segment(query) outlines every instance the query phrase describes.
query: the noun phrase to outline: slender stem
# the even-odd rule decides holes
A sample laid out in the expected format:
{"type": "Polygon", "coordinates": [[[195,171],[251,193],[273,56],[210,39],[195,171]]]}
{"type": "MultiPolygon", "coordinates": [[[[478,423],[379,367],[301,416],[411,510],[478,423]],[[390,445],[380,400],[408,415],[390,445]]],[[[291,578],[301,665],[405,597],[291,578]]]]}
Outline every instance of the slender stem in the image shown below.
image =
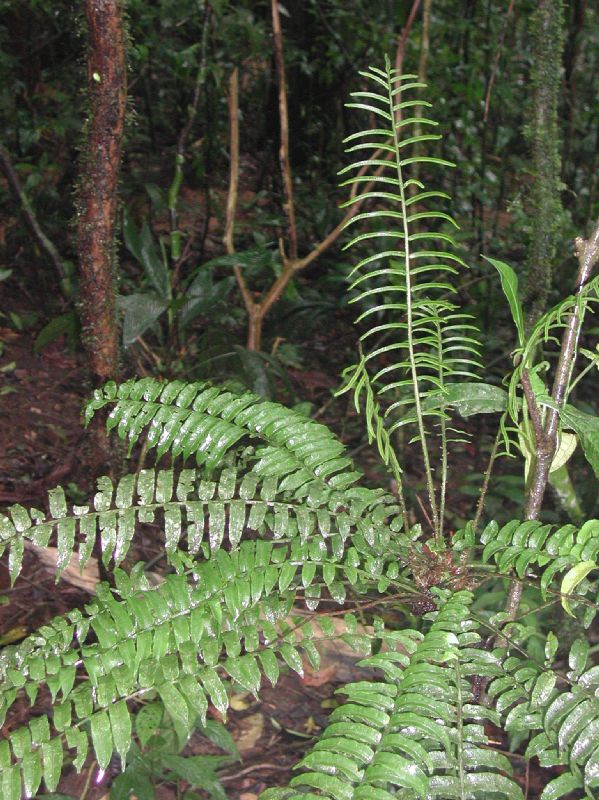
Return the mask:
{"type": "MultiPolygon", "coordinates": [[[[443,532],[446,497],[448,470],[448,452],[447,429],[447,419],[444,405],[442,404],[440,425],[441,433],[441,478],[439,508],[439,542],[443,537],[443,532]]],[[[435,326],[437,335],[438,349],[439,369],[438,374],[441,397],[443,396],[444,388],[443,354],[442,333],[440,323],[436,321],[435,326]]]]}
{"type": "Polygon", "coordinates": [[[168,193],[168,205],[170,220],[170,234],[171,264],[176,265],[171,285],[175,285],[178,277],[178,271],[176,267],[180,266],[181,250],[181,233],[178,227],[178,200],[183,179],[183,167],[185,160],[185,151],[191,130],[197,116],[201,91],[204,84],[207,70],[207,46],[209,25],[208,24],[211,11],[210,3],[206,1],[204,9],[204,16],[202,33],[200,62],[197,70],[193,94],[186,121],[180,133],[177,143],[173,178],[168,193]]]}
{"type": "Polygon", "coordinates": [[[0,142],[0,166],[8,182],[15,197],[21,205],[26,223],[42,251],[46,254],[56,271],[60,279],[61,288],[66,299],[70,298],[72,290],[65,265],[57,249],[53,243],[46,235],[39,224],[34,210],[25,191],[22,187],[13,165],[9,151],[0,142]]]}
{"type": "Polygon", "coordinates": [[[497,432],[496,436],[486,469],[480,495],[477,506],[475,516],[473,522],[473,527],[475,532],[480,523],[489,486],[492,472],[497,455],[499,444],[501,440],[501,428],[499,428],[497,432]]]}
{"type": "Polygon", "coordinates": [[[487,87],[484,106],[483,123],[486,124],[490,108],[491,95],[498,70],[502,51],[507,31],[508,31],[511,16],[515,4],[515,0],[510,0],[499,39],[493,62],[493,64],[487,87]]]}
{"type": "Polygon", "coordinates": [[[391,88],[392,72],[388,66],[389,96],[389,102],[392,118],[394,147],[396,155],[396,170],[401,200],[404,247],[406,296],[407,342],[419,437],[423,456],[429,500],[435,536],[438,540],[440,536],[440,523],[433,478],[428,449],[420,396],[419,376],[416,364],[413,334],[413,312],[412,281],[410,259],[410,233],[407,220],[408,214],[406,204],[405,191],[399,154],[399,142],[397,130],[397,126],[393,121],[393,114],[394,100],[391,88]]]}
{"type": "Polygon", "coordinates": [[[229,153],[230,163],[229,185],[226,208],[225,232],[223,240],[227,252],[230,256],[235,253],[234,240],[234,233],[238,196],[239,170],[239,110],[238,101],[239,83],[238,68],[234,66],[229,78],[228,106],[229,114],[230,154],[229,153]]]}
{"type": "Polygon", "coordinates": [[[405,51],[405,46],[419,8],[421,0],[414,0],[405,25],[402,30],[401,34],[399,38],[396,50],[395,65],[394,65],[398,75],[401,74],[403,66],[403,59],[405,51]]]}
{"type": "MultiPolygon", "coordinates": [[[[536,455],[531,479],[528,490],[524,516],[525,521],[538,519],[549,478],[550,467],[556,450],[560,411],[568,395],[584,313],[584,304],[581,297],[583,291],[590,278],[593,269],[599,260],[599,220],[588,240],[576,239],[576,253],[579,263],[575,293],[581,299],[575,305],[567,324],[563,337],[551,395],[553,402],[553,407],[548,408],[544,426],[541,420],[527,372],[523,370],[521,380],[536,435],[536,455]]],[[[506,604],[506,612],[512,620],[517,614],[522,592],[522,581],[514,580],[510,587],[506,604]]]]}
{"type": "Polygon", "coordinates": [[[291,260],[296,260],[298,255],[297,232],[293,194],[293,188],[289,155],[289,131],[288,112],[283,42],[278,0],[271,0],[271,6],[276,70],[278,83],[278,95],[280,130],[280,139],[279,160],[285,196],[284,210],[286,214],[288,222],[289,256],[291,260]]]}

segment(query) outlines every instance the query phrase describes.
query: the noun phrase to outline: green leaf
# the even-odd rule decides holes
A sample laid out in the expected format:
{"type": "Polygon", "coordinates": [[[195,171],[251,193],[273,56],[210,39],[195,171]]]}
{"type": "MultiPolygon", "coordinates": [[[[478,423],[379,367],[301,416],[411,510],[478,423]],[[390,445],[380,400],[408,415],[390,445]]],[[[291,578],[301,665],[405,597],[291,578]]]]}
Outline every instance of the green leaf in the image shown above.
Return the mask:
{"type": "Polygon", "coordinates": [[[161,702],[153,702],[143,706],[136,715],[135,720],[135,728],[141,745],[145,746],[153,736],[157,734],[160,728],[164,714],[164,708],[161,702]]]}
{"type": "Polygon", "coordinates": [[[126,771],[116,777],[111,786],[110,793],[110,800],[132,800],[133,796],[140,800],[155,800],[156,795],[153,784],[147,772],[147,768],[138,762],[135,762],[127,767],[126,771]]]}
{"type": "Polygon", "coordinates": [[[177,688],[171,684],[166,683],[157,687],[158,692],[166,710],[172,718],[179,721],[189,730],[190,726],[189,707],[183,696],[177,688]]]}
{"type": "Polygon", "coordinates": [[[40,330],[35,340],[33,348],[35,354],[39,355],[42,350],[61,336],[65,334],[70,347],[73,346],[77,340],[80,330],[79,315],[74,311],[70,311],[53,318],[40,330]]]}
{"type": "Polygon", "coordinates": [[[599,480],[599,418],[593,415],[587,414],[579,410],[570,404],[566,404],[560,411],[562,423],[575,431],[579,438],[586,458],[593,469],[595,475],[599,480]]]}
{"type": "Polygon", "coordinates": [[[198,731],[223,750],[238,760],[242,760],[241,759],[237,746],[232,736],[228,730],[223,724],[213,720],[208,720],[205,726],[199,726],[198,731]]]}
{"type": "Polygon", "coordinates": [[[484,413],[497,413],[505,410],[507,403],[507,392],[501,388],[490,384],[470,382],[455,384],[445,384],[442,393],[436,392],[425,398],[422,404],[423,410],[430,410],[438,408],[442,405],[454,407],[462,417],[466,418],[472,415],[484,413]]]}
{"type": "Polygon", "coordinates": [[[92,715],[90,721],[92,744],[96,755],[96,759],[101,770],[106,770],[110,761],[114,749],[113,744],[111,728],[109,717],[106,712],[102,711],[92,715]]]}
{"type": "Polygon", "coordinates": [[[108,711],[110,720],[114,747],[119,755],[123,766],[126,762],[126,757],[131,745],[132,733],[131,718],[125,701],[122,700],[110,706],[108,711]]]}
{"type": "Polygon", "coordinates": [[[549,782],[545,787],[540,797],[540,800],[555,800],[569,794],[575,790],[582,788],[582,780],[569,772],[563,774],[549,782]]]}
{"type": "Polygon", "coordinates": [[[550,472],[553,472],[558,470],[565,465],[575,451],[578,442],[576,435],[563,431],[560,437],[558,448],[551,463],[550,472]]]}
{"type": "Polygon", "coordinates": [[[169,294],[169,276],[168,269],[163,259],[156,249],[151,231],[145,220],[139,233],[129,213],[124,214],[123,231],[125,243],[131,253],[143,268],[150,283],[161,299],[168,300],[169,294]]]}
{"type": "Polygon", "coordinates": [[[59,737],[55,737],[47,742],[42,743],[42,752],[44,776],[45,785],[50,792],[55,790],[60,780],[63,763],[63,745],[59,737]]]}
{"type": "Polygon", "coordinates": [[[137,293],[130,295],[117,297],[117,307],[124,313],[123,328],[123,345],[126,347],[131,344],[149,328],[155,323],[168,306],[168,301],[160,299],[157,295],[137,293]]]}
{"type": "MultiPolygon", "coordinates": [[[[591,571],[598,567],[594,561],[583,561],[576,565],[566,573],[562,580],[560,591],[562,595],[570,595],[574,590],[591,571]]],[[[566,612],[573,617],[575,616],[572,611],[568,597],[562,596],[561,601],[562,606],[566,612]]]]}
{"type": "Polygon", "coordinates": [[[515,272],[509,265],[502,261],[483,256],[483,257],[496,268],[499,273],[504,294],[508,301],[512,315],[517,330],[519,346],[523,347],[525,342],[524,321],[522,305],[519,297],[518,288],[518,278],[515,272]]]}
{"type": "Polygon", "coordinates": [[[215,773],[215,769],[230,763],[231,758],[223,756],[205,755],[183,757],[172,754],[164,754],[161,761],[167,769],[171,770],[176,777],[186,781],[193,787],[200,788],[209,793],[210,797],[220,800],[226,800],[226,794],[215,773]]]}

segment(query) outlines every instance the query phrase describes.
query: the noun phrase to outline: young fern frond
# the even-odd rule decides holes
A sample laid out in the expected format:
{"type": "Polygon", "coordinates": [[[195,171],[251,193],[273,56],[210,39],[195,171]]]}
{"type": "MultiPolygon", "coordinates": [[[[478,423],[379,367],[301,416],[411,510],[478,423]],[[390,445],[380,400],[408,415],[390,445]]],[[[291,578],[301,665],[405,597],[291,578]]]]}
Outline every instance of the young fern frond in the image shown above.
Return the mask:
{"type": "MultiPolygon", "coordinates": [[[[371,304],[358,317],[357,322],[370,325],[361,338],[362,347],[370,346],[362,362],[354,367],[355,377],[372,368],[371,382],[349,378],[350,383],[365,391],[372,385],[377,396],[385,396],[387,407],[385,414],[389,435],[403,425],[414,425],[422,450],[432,521],[436,537],[441,538],[449,440],[446,434],[447,410],[442,403],[426,406],[427,397],[443,395],[447,383],[459,378],[473,377],[478,366],[478,352],[472,324],[464,319],[450,299],[455,290],[450,280],[464,261],[447,247],[457,247],[451,234],[438,229],[439,223],[455,229],[457,225],[449,213],[428,208],[428,201],[447,198],[445,192],[427,191],[421,181],[409,176],[411,165],[454,166],[444,159],[421,155],[415,148],[442,138],[432,134],[412,135],[415,125],[436,126],[428,117],[401,118],[407,108],[431,106],[422,99],[406,99],[412,90],[426,88],[408,75],[398,75],[387,60],[386,70],[372,68],[359,74],[373,84],[372,90],[353,93],[356,102],[347,105],[377,116],[381,128],[356,133],[345,139],[349,153],[358,153],[358,160],[341,170],[340,174],[360,172],[341,183],[359,190],[345,205],[367,199],[381,207],[355,216],[347,225],[367,223],[373,229],[357,234],[346,247],[366,242],[381,243],[377,252],[360,260],[351,273],[351,290],[359,293],[350,301],[371,304]],[[437,493],[427,417],[440,421],[441,491],[437,493]],[[387,137],[381,146],[388,158],[363,157],[367,152],[381,149],[380,137],[387,137]],[[373,184],[375,188],[359,194],[363,183],[373,184]]],[[[386,463],[391,463],[386,441],[379,435],[386,463]]]]}

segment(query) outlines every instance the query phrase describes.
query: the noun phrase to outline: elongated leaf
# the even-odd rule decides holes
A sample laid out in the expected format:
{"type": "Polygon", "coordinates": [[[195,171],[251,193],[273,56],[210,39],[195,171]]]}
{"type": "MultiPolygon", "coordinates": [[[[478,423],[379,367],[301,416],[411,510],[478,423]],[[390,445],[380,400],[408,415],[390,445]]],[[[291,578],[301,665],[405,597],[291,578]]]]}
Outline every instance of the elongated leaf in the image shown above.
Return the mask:
{"type": "Polygon", "coordinates": [[[523,311],[518,289],[518,278],[512,267],[502,261],[484,256],[483,257],[496,268],[500,276],[502,288],[505,296],[508,301],[517,332],[519,345],[523,348],[525,341],[523,311]]]}

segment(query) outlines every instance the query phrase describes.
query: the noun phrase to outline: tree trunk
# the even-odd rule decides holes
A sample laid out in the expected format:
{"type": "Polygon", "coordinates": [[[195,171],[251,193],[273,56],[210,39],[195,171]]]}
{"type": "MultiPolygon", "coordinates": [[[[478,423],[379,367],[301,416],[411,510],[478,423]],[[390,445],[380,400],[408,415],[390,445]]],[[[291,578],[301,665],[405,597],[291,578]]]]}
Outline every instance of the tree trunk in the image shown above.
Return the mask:
{"type": "MultiPolygon", "coordinates": [[[[80,311],[83,344],[87,352],[94,387],[118,378],[118,335],[116,315],[116,252],[115,241],[118,201],[118,180],[126,109],[127,89],[126,55],[123,16],[123,0],[84,0],[88,31],[87,68],[89,115],[85,141],[82,147],[77,205],[77,239],[80,285],[80,311]]],[[[91,432],[92,452],[90,468],[96,474],[107,471],[113,475],[119,471],[119,455],[110,447],[103,423],[100,417],[91,432]]]]}
{"type": "Polygon", "coordinates": [[[89,103],[89,117],[86,141],[83,146],[80,163],[77,228],[80,277],[80,310],[84,345],[88,354],[90,368],[96,385],[118,377],[118,341],[115,294],[116,273],[115,254],[115,232],[118,202],[118,180],[126,108],[127,82],[122,0],[84,0],[88,29],[88,45],[87,68],[89,103]]]}
{"type": "Polygon", "coordinates": [[[528,140],[532,158],[533,180],[530,191],[532,216],[531,223],[532,232],[529,250],[525,291],[525,302],[527,306],[527,324],[528,330],[546,309],[559,241],[559,237],[563,216],[561,197],[561,166],[558,119],[558,101],[561,81],[564,41],[563,0],[540,0],[531,18],[532,50],[533,61],[531,75],[533,90],[533,109],[532,118],[525,131],[528,140]]]}

